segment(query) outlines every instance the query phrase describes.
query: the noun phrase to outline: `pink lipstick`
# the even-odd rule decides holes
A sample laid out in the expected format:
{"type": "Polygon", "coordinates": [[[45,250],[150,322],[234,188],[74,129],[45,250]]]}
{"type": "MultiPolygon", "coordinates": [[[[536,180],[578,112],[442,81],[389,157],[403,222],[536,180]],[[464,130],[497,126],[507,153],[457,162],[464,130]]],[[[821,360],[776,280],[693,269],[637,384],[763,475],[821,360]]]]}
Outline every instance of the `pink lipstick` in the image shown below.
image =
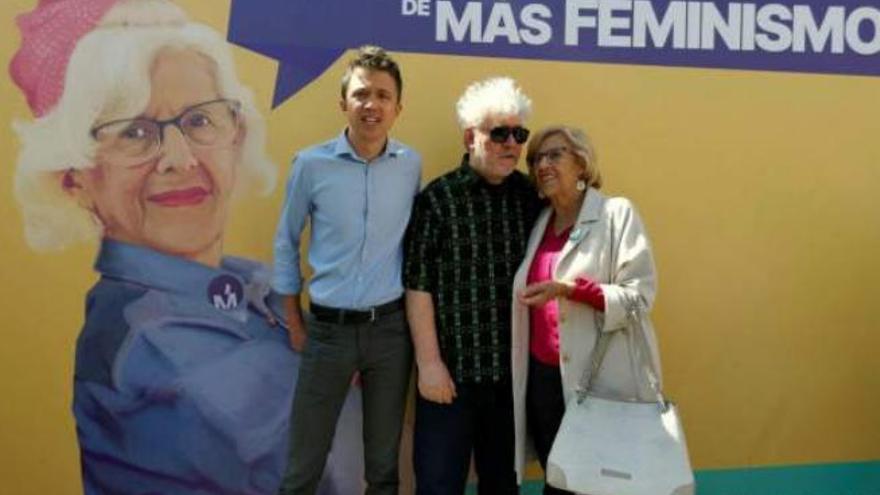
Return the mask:
{"type": "Polygon", "coordinates": [[[190,188],[172,190],[152,195],[147,198],[150,201],[166,207],[175,207],[196,205],[202,202],[211,192],[202,187],[188,187],[190,188]]]}

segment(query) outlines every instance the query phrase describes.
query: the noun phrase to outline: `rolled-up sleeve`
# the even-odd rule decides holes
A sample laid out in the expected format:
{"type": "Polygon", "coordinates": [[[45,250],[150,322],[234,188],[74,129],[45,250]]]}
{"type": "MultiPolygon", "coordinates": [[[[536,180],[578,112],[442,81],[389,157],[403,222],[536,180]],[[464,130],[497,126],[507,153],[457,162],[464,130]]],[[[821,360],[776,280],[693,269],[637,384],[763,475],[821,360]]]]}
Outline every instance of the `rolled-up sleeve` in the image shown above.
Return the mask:
{"type": "Polygon", "coordinates": [[[309,212],[310,198],[310,190],[308,168],[302,160],[294,158],[292,165],[292,170],[286,186],[286,194],[284,203],[277,227],[273,245],[274,265],[273,269],[272,286],[279,294],[299,294],[302,289],[302,275],[300,265],[300,245],[301,235],[309,212]]]}
{"type": "Polygon", "coordinates": [[[431,261],[435,259],[438,224],[436,214],[432,209],[429,196],[423,192],[417,197],[405,238],[404,277],[404,285],[406,289],[432,292],[436,286],[436,275],[433,269],[435,264],[431,261]]]}

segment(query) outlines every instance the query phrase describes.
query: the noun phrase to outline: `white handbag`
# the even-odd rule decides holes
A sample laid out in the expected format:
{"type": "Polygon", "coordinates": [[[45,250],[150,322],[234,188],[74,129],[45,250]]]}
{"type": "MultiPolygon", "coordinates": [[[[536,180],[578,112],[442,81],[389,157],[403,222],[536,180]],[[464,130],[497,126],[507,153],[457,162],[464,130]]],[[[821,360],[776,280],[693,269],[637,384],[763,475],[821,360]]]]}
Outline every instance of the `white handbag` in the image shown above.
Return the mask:
{"type": "Polygon", "coordinates": [[[599,335],[590,363],[580,381],[576,396],[567,404],[565,413],[548,458],[546,477],[549,484],[558,488],[589,495],[693,495],[695,488],[684,435],[675,405],[665,399],[649,356],[642,320],[645,316],[642,302],[637,298],[628,298],[626,302],[630,328],[599,335]],[[633,348],[631,354],[656,396],[656,401],[642,402],[619,400],[593,395],[591,390],[611,338],[620,332],[632,332],[633,348]]]}

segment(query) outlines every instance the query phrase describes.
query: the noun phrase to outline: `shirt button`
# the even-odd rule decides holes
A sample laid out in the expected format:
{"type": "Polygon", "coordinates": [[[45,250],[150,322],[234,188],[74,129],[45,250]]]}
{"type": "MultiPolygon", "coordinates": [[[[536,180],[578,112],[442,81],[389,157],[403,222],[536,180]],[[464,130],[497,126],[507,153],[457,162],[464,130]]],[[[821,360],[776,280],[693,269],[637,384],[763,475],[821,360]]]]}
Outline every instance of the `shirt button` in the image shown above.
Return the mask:
{"type": "Polygon", "coordinates": [[[563,353],[562,356],[562,362],[564,363],[568,363],[570,360],[570,355],[567,353],[563,353]]]}
{"type": "Polygon", "coordinates": [[[565,312],[560,312],[558,316],[558,319],[560,323],[564,323],[566,319],[566,315],[567,316],[565,312]]]}

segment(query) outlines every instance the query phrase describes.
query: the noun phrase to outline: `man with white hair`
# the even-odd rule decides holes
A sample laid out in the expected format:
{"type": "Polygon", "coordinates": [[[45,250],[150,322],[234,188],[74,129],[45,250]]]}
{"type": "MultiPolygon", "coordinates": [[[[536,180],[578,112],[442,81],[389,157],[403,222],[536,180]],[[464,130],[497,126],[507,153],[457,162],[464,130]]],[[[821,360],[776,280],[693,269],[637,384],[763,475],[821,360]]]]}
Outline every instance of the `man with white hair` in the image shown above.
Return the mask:
{"type": "Polygon", "coordinates": [[[518,494],[514,465],[514,431],[510,369],[510,331],[512,279],[524,254],[528,236],[541,205],[528,177],[515,169],[530,131],[522,125],[531,111],[531,101],[511,78],[493,78],[470,84],[456,105],[466,151],[460,167],[436,179],[419,194],[408,230],[404,274],[408,318],[415,348],[418,376],[414,454],[417,494],[463,494],[472,452],[475,458],[479,494],[518,494]]]}

